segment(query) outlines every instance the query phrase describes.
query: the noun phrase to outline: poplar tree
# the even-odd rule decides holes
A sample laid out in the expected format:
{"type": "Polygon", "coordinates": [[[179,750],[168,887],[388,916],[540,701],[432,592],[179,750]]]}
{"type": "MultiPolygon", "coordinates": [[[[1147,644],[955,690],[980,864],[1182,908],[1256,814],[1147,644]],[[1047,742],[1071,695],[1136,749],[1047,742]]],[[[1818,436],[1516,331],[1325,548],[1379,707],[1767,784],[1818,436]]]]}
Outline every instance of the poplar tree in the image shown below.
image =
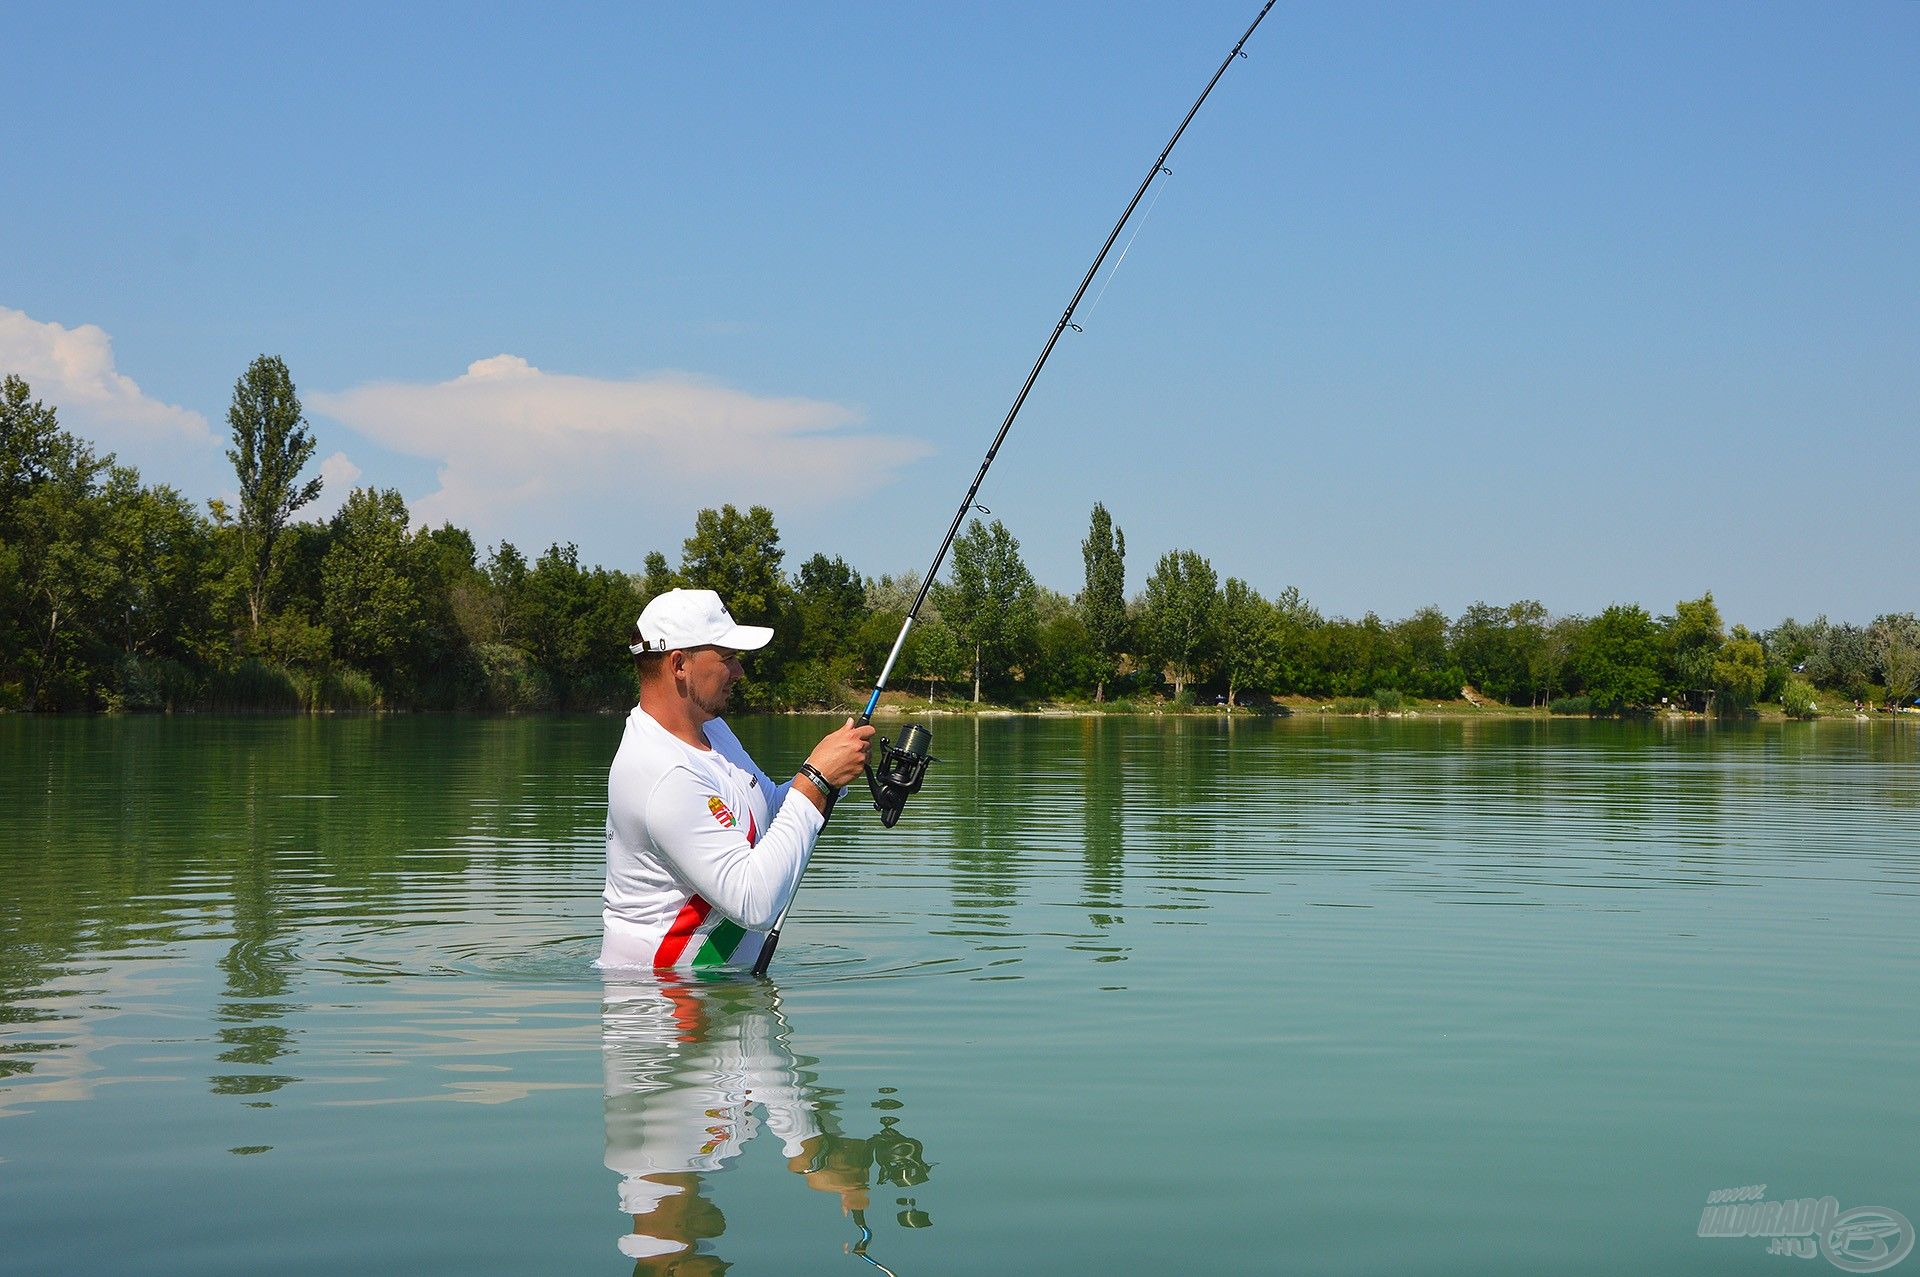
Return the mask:
{"type": "Polygon", "coordinates": [[[1114,526],[1104,504],[1096,503],[1092,509],[1089,534],[1082,544],[1086,584],[1078,602],[1081,614],[1099,661],[1094,701],[1104,700],[1104,684],[1117,667],[1117,658],[1126,646],[1127,621],[1124,582],[1125,539],[1123,531],[1114,526]]]}
{"type": "Polygon", "coordinates": [[[294,512],[318,497],[323,482],[317,476],[301,485],[298,476],[315,449],[315,440],[308,431],[292,379],[284,362],[277,356],[260,355],[236,383],[228,415],[234,446],[226,452],[236,471],[240,495],[237,528],[245,579],[251,633],[257,634],[268,609],[268,594],[280,540],[294,512]]]}

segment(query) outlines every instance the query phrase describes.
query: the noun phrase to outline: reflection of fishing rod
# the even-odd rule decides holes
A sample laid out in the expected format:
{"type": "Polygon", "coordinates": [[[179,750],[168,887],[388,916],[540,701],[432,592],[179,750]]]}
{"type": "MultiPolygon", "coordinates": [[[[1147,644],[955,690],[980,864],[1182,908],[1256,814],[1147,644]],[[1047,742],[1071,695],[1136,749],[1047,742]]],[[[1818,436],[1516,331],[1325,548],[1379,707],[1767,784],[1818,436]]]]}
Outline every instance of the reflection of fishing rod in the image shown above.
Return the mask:
{"type": "Polygon", "coordinates": [[[862,1259],[890,1277],[898,1277],[892,1271],[868,1254],[867,1249],[873,1237],[872,1231],[865,1221],[864,1210],[855,1208],[850,1213],[855,1226],[861,1231],[860,1239],[849,1247],[849,1253],[862,1259]]]}
{"type": "MultiPolygon", "coordinates": [[[[862,726],[870,722],[917,616],[1000,448],[1060,338],[1071,326],[1076,308],[1149,187],[1161,174],[1171,174],[1164,166],[1177,142],[1235,58],[1244,57],[1243,47],[1276,1],[1266,0],[1257,15],[1211,77],[1149,169],[1083,277],[1016,396],[952,520],[909,609],[870,696],[856,722],[862,726]]],[[[909,723],[894,744],[879,743],[880,762],[878,773],[869,765],[865,778],[884,826],[895,824],[908,798],[922,786],[928,764],[936,760],[925,752],[932,738],[927,728],[909,723]]],[[[763,975],[777,944],[782,923],[791,904],[791,898],[766,938],[754,972],[763,975]]]]}

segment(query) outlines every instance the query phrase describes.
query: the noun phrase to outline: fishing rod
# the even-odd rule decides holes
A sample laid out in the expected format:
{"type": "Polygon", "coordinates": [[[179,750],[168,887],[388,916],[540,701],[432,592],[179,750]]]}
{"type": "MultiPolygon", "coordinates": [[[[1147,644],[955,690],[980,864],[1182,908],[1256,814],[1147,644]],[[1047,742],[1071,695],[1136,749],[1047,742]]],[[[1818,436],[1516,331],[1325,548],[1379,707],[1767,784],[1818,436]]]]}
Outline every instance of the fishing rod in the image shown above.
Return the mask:
{"type": "MultiPolygon", "coordinates": [[[[1081,331],[1072,318],[1105,259],[1150,186],[1159,176],[1172,174],[1165,162],[1231,63],[1246,56],[1244,46],[1278,0],[1267,0],[1210,78],[1148,170],[1088,268],[1015,397],[952,520],[909,609],[870,696],[857,719],[857,726],[869,724],[910,632],[951,547],[1000,448],[1061,337],[1069,329],[1081,331]]],[[[894,826],[907,800],[922,787],[928,765],[938,760],[927,753],[932,733],[922,725],[908,724],[894,743],[879,742],[879,771],[869,764],[864,775],[884,827],[894,826]]],[[[767,936],[753,971],[764,975],[778,941],[781,927],[792,904],[791,897],[767,936]]]]}

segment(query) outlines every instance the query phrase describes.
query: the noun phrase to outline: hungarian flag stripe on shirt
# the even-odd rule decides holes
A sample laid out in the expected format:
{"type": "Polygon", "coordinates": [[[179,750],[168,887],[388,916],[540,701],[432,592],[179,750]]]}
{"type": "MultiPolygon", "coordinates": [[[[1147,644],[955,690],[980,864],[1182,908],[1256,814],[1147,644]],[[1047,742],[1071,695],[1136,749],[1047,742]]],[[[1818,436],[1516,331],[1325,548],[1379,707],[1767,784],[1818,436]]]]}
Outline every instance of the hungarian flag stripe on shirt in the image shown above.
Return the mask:
{"type": "MultiPolygon", "coordinates": [[[[679,965],[686,949],[707,922],[711,913],[711,904],[696,893],[682,909],[656,952],[654,964],[656,968],[671,968],[679,965]]],[[[714,917],[692,960],[692,967],[699,968],[725,965],[746,935],[744,928],[722,915],[714,917]]],[[[716,798],[711,801],[717,817],[732,825],[732,813],[716,798]]],[[[758,841],[757,824],[750,812],[748,818],[747,843],[752,848],[758,841]]]]}

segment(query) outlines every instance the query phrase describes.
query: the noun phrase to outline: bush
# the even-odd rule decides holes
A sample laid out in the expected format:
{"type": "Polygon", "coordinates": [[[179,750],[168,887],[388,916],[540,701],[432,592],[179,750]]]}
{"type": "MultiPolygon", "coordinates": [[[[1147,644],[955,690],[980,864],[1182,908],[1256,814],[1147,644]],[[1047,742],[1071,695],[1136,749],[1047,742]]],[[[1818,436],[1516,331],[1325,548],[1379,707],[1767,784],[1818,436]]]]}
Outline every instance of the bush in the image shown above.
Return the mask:
{"type": "Polygon", "coordinates": [[[381,693],[369,675],[352,667],[340,666],[331,669],[314,679],[309,692],[309,706],[314,711],[365,711],[379,708],[382,703],[381,693]]]}
{"type": "Polygon", "coordinates": [[[1548,707],[1550,714],[1574,716],[1591,716],[1593,709],[1592,698],[1583,695],[1557,698],[1550,701],[1548,707]]]}
{"type": "Polygon", "coordinates": [[[1818,708],[1814,688],[1806,680],[1796,677],[1789,677],[1783,685],[1780,697],[1783,710],[1789,718],[1809,720],[1818,716],[1818,708]]]}
{"type": "Polygon", "coordinates": [[[215,711],[297,713],[307,709],[307,697],[290,670],[249,658],[229,670],[219,671],[210,679],[205,702],[215,711]]]}
{"type": "Polygon", "coordinates": [[[167,712],[190,706],[199,700],[202,690],[199,680],[183,664],[162,658],[145,658],[127,654],[116,665],[114,688],[106,692],[103,699],[109,712],[167,712]]]}
{"type": "Polygon", "coordinates": [[[447,661],[418,672],[413,686],[407,689],[402,698],[416,708],[431,710],[456,710],[482,707],[488,702],[485,672],[470,648],[450,655],[447,661]]]}
{"type": "Polygon", "coordinates": [[[1403,697],[1400,691],[1389,689],[1375,689],[1372,694],[1372,699],[1382,711],[1397,711],[1401,709],[1403,704],[1403,697]]]}
{"type": "Polygon", "coordinates": [[[485,690],[484,703],[486,708],[497,711],[538,711],[554,708],[555,702],[551,681],[533,666],[519,649],[505,644],[482,644],[475,649],[485,690]]]}
{"type": "Polygon", "coordinates": [[[637,699],[637,686],[634,673],[629,669],[621,668],[609,671],[594,671],[580,677],[569,688],[567,703],[570,709],[582,711],[620,711],[632,708],[637,699]]]}
{"type": "Polygon", "coordinates": [[[1341,697],[1332,702],[1331,712],[1336,714],[1351,715],[1373,714],[1378,707],[1377,701],[1368,697],[1341,697]]]}

